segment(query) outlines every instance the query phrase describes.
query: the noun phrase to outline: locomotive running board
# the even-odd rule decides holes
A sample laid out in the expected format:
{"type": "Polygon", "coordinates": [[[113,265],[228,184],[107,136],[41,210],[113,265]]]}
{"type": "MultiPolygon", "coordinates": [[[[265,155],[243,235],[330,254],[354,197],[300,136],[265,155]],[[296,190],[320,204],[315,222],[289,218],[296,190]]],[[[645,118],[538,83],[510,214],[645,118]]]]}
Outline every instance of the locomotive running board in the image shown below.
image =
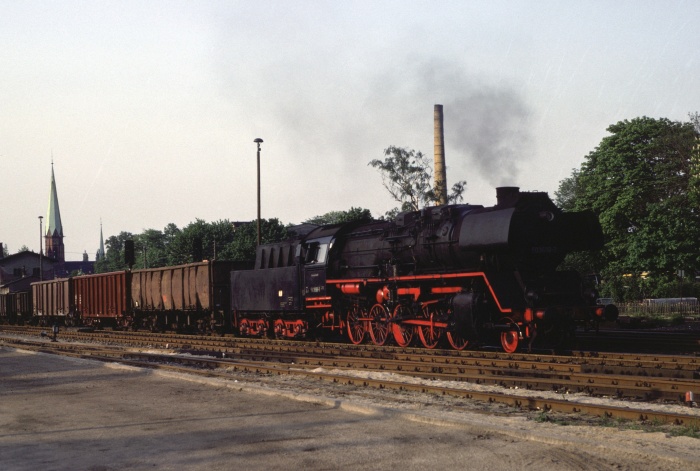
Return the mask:
{"type": "Polygon", "coordinates": [[[326,280],[327,285],[335,285],[336,288],[340,289],[341,285],[348,283],[358,283],[363,285],[372,284],[378,284],[396,282],[425,281],[432,280],[452,280],[462,278],[472,278],[481,277],[484,281],[497,305],[500,312],[505,313],[511,313],[513,309],[502,306],[498,298],[492,285],[484,272],[471,272],[469,273],[455,273],[441,274],[419,275],[412,275],[383,278],[362,278],[340,279],[332,279],[326,280]]]}

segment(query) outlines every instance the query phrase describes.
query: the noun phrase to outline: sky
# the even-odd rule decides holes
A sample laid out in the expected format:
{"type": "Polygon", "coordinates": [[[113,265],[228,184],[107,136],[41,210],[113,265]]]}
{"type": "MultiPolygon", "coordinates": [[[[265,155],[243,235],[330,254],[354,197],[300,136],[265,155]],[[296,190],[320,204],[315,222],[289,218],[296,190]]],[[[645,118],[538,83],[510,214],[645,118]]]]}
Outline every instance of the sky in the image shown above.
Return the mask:
{"type": "Polygon", "coordinates": [[[197,219],[247,221],[256,219],[256,138],[261,138],[262,217],[295,224],[330,211],[367,207],[376,218],[397,205],[382,186],[381,175],[367,163],[384,157],[383,150],[394,145],[433,155],[433,105],[443,104],[448,187],[457,180],[467,180],[464,203],[495,205],[495,186],[519,186],[522,190],[554,192],[606,135],[609,125],[642,116],[688,121],[688,113],[700,111],[700,27],[700,2],[671,0],[637,1],[604,0],[596,1],[329,1],[176,1],[66,1],[0,0],[0,239],[13,254],[23,246],[39,252],[39,216],[46,217],[53,161],[65,239],[66,260],[80,260],[85,250],[93,261],[102,227],[105,239],[126,230],[136,234],[175,223],[180,229],[197,219]]]}

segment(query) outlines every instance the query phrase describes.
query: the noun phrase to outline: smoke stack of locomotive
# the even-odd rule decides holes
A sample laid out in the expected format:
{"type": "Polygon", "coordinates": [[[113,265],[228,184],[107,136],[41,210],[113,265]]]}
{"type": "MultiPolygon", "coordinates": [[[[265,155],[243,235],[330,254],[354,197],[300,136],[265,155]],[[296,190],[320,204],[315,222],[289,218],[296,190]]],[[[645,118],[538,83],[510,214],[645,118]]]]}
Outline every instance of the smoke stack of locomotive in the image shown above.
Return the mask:
{"type": "Polygon", "coordinates": [[[437,104],[434,107],[434,169],[435,189],[438,196],[437,204],[442,205],[447,204],[447,188],[444,143],[443,112],[443,105],[437,104]]]}

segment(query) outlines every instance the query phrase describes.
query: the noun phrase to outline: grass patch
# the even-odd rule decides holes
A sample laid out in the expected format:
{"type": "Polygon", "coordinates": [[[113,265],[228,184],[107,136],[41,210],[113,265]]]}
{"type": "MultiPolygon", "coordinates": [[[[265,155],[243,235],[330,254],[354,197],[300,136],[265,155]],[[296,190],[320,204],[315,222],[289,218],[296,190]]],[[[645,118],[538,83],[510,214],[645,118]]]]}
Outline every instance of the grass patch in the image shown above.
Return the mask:
{"type": "Polygon", "coordinates": [[[595,426],[614,428],[620,430],[630,430],[641,431],[649,433],[663,433],[670,437],[679,437],[683,436],[691,438],[700,439],[700,427],[693,425],[687,426],[681,425],[669,424],[659,421],[642,422],[619,418],[611,417],[597,417],[554,413],[546,411],[541,411],[528,414],[528,419],[538,423],[549,423],[564,426],[576,425],[595,426]]]}

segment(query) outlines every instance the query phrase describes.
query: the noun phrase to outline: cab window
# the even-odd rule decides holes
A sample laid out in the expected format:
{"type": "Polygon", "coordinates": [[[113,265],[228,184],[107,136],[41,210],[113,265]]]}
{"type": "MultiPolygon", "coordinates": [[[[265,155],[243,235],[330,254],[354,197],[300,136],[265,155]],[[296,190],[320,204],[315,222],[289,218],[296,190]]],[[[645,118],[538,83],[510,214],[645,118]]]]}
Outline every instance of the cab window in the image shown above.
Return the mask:
{"type": "Polygon", "coordinates": [[[326,243],[321,244],[316,242],[310,244],[307,250],[305,261],[306,264],[314,264],[325,263],[327,255],[328,249],[328,244],[326,243]]]}

